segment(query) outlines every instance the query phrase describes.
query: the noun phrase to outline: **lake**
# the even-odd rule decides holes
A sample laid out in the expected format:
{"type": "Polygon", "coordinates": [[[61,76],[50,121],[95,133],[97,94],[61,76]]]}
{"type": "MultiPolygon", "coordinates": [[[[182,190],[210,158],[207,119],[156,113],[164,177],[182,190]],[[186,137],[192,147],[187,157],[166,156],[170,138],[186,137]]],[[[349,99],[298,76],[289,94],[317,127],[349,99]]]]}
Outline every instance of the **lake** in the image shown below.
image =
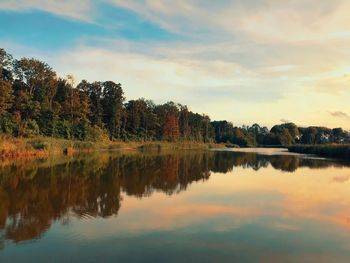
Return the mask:
{"type": "Polygon", "coordinates": [[[78,156],[66,156],[56,159],[20,160],[15,163],[3,160],[0,165],[0,262],[308,262],[350,262],[350,165],[343,162],[292,154],[276,149],[258,149],[240,151],[228,149],[211,151],[156,152],[144,153],[100,153],[78,156]]]}

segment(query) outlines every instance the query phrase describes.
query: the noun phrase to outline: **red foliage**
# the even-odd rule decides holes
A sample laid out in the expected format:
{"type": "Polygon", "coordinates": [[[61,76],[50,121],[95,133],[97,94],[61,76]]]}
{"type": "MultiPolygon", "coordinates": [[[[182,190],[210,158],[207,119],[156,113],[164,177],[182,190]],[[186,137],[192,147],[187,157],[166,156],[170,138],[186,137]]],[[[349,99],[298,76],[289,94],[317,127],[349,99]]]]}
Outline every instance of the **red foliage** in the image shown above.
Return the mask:
{"type": "Polygon", "coordinates": [[[171,113],[167,114],[165,122],[163,129],[163,137],[168,140],[173,141],[174,141],[178,140],[180,135],[179,128],[178,118],[176,114],[172,114],[171,113]]]}

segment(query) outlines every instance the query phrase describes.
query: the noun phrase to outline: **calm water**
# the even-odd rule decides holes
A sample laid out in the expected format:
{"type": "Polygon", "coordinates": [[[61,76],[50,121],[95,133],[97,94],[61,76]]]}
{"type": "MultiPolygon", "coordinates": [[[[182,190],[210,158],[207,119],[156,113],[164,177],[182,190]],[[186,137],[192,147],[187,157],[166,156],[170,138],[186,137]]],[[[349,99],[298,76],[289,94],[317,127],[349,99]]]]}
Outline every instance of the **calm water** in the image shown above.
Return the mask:
{"type": "Polygon", "coordinates": [[[106,153],[84,157],[66,157],[60,160],[23,161],[12,164],[5,161],[0,162],[0,262],[350,262],[350,165],[333,161],[279,153],[274,150],[265,150],[258,154],[254,152],[191,152],[112,155],[106,153]]]}

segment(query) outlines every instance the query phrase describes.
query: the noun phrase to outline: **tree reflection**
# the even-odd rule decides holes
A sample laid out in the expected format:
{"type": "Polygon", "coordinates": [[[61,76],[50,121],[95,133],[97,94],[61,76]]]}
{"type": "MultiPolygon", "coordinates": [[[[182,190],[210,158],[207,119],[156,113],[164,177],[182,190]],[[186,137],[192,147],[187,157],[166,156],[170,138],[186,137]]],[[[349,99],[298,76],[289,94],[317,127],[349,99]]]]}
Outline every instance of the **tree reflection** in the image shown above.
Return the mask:
{"type": "Polygon", "coordinates": [[[161,191],[169,195],[175,194],[187,189],[188,185],[194,182],[208,179],[211,172],[225,173],[233,171],[235,167],[247,168],[257,170],[271,165],[273,168],[293,173],[298,167],[323,168],[329,166],[337,166],[346,165],[324,160],[310,159],[303,159],[296,156],[267,156],[250,153],[215,152],[197,152],[147,154],[137,153],[125,155],[101,154],[97,156],[65,157],[67,159],[53,160],[41,160],[3,164],[0,168],[0,249],[3,248],[5,239],[15,242],[40,238],[50,227],[53,222],[58,221],[67,224],[72,216],[79,218],[90,217],[108,217],[117,215],[122,203],[122,193],[140,198],[149,196],[155,191],[161,191]]]}
{"type": "Polygon", "coordinates": [[[41,166],[40,160],[34,164],[2,167],[1,172],[2,176],[0,180],[0,197],[2,201],[0,205],[0,228],[3,233],[2,239],[8,239],[16,242],[38,238],[47,230],[54,221],[60,220],[64,223],[68,222],[71,215],[79,218],[88,216],[97,217],[108,217],[117,214],[121,204],[121,190],[127,194],[140,197],[149,196],[154,190],[160,190],[169,195],[184,190],[191,182],[209,179],[208,155],[214,155],[211,153],[182,154],[144,155],[139,154],[115,156],[106,155],[93,158],[74,159],[61,164],[41,166]]]}

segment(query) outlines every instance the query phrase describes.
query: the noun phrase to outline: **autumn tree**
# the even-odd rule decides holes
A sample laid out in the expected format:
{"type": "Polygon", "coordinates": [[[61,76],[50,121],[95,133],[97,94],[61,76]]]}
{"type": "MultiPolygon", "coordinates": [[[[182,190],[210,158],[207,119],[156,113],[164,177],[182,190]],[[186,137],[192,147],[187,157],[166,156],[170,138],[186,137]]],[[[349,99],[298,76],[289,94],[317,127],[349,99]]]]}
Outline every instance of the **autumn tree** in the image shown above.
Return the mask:
{"type": "Polygon", "coordinates": [[[169,102],[161,105],[158,105],[155,109],[156,114],[157,114],[159,126],[158,133],[158,138],[170,141],[174,141],[178,140],[180,135],[179,124],[179,114],[178,105],[173,102],[169,102]]]}

